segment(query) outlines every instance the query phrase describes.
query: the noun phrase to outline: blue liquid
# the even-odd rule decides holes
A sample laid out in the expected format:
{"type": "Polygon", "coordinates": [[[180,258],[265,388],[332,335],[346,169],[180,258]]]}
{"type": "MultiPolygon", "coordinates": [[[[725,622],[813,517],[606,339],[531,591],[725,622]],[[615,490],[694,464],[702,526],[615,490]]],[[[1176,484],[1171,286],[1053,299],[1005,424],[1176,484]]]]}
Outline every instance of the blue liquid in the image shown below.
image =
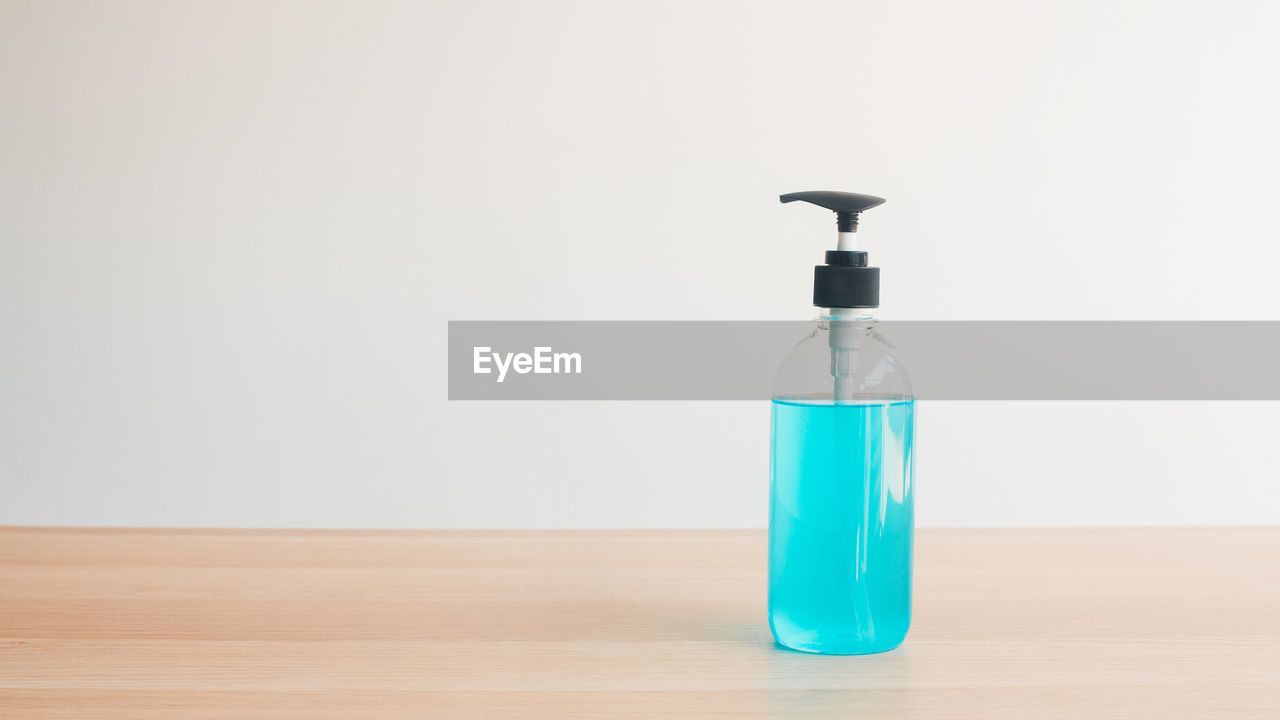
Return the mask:
{"type": "Polygon", "coordinates": [[[800,651],[836,654],[863,654],[889,650],[903,642],[910,622],[914,514],[912,476],[913,402],[846,404],[811,404],[774,399],[769,547],[769,618],[774,637],[781,645],[800,651]]]}

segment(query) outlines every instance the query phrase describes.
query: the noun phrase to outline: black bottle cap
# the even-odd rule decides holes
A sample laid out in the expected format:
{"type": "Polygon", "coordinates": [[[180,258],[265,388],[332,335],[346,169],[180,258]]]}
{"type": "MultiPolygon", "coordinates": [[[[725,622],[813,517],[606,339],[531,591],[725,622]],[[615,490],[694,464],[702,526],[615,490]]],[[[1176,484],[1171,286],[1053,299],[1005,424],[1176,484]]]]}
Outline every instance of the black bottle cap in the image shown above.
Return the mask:
{"type": "MultiPolygon", "coordinates": [[[[863,250],[833,250],[826,253],[826,265],[815,266],[813,305],[826,308],[874,308],[879,306],[879,268],[868,266],[868,254],[863,250]]],[[[856,232],[859,213],[886,202],[883,198],[861,194],[831,191],[810,191],[780,195],[780,202],[804,201],[836,212],[838,231],[842,233],[856,232]]]]}

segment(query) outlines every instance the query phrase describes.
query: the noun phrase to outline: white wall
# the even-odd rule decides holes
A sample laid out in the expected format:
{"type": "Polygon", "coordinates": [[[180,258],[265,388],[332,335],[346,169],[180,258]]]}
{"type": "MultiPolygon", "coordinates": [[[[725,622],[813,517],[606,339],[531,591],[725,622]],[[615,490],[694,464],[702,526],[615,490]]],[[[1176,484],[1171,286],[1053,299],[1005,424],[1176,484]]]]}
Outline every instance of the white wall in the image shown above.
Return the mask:
{"type": "MultiPolygon", "coordinates": [[[[898,319],[1280,319],[1275,197],[1280,156],[1278,6],[1259,2],[760,2],[20,2],[0,1],[0,524],[305,526],[762,526],[765,517],[768,407],[763,403],[447,403],[444,344],[447,319],[781,319],[807,317],[810,272],[831,234],[829,216],[775,203],[779,192],[834,188],[881,194],[891,201],[865,217],[863,237],[884,270],[883,316],[898,319]]],[[[1280,523],[1280,406],[1272,403],[922,403],[919,422],[918,497],[921,525],[1280,523]]]]}

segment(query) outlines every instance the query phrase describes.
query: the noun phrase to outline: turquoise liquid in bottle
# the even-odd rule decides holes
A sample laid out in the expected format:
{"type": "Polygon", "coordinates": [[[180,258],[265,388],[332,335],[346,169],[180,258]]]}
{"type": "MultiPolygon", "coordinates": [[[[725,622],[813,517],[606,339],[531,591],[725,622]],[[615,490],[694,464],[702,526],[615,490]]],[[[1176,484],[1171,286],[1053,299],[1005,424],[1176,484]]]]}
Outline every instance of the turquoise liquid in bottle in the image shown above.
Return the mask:
{"type": "Polygon", "coordinates": [[[905,639],[911,616],[911,576],[914,522],[912,477],[913,401],[866,398],[849,403],[785,398],[773,399],[769,557],[769,622],[775,638],[782,646],[801,651],[836,654],[865,654],[893,649],[905,639]]]}

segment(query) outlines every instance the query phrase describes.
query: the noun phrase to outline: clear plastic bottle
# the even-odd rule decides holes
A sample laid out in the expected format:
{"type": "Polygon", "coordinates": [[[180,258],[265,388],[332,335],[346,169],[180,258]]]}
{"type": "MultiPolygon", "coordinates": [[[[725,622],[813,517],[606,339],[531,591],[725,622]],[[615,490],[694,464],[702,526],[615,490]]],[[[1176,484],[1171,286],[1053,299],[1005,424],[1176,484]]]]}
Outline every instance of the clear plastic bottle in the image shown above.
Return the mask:
{"type": "Polygon", "coordinates": [[[875,330],[871,318],[843,319],[819,317],[814,332],[792,350],[778,372],[773,387],[769,563],[769,620],[775,639],[783,646],[802,651],[838,654],[874,653],[894,648],[904,640],[910,621],[914,516],[912,474],[914,402],[909,380],[892,348],[875,330]],[[833,364],[843,365],[836,374],[829,370],[833,364]]]}
{"type": "Polygon", "coordinates": [[[840,213],[840,250],[827,253],[828,264],[815,269],[815,304],[826,308],[811,334],[792,349],[778,371],[773,384],[769,542],[769,623],[777,643],[794,650],[832,654],[865,654],[893,649],[906,638],[911,616],[914,515],[913,484],[914,398],[909,378],[893,347],[877,331],[869,309],[878,306],[879,270],[866,266],[866,252],[851,250],[858,212],[884,201],[870,196],[826,192],[785,195],[782,201],[805,200],[840,213]]]}

